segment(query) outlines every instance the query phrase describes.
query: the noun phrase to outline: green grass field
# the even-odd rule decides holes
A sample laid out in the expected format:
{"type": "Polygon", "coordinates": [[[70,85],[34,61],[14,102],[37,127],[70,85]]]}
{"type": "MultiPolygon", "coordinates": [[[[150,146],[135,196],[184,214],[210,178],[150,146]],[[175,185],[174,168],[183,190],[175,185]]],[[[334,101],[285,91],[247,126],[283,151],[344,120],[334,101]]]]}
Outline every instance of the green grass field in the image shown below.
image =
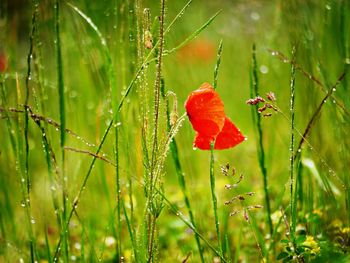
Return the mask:
{"type": "Polygon", "coordinates": [[[0,262],[349,262],[350,238],[350,2],[346,0],[260,0],[180,1],[120,0],[113,1],[3,0],[0,4],[0,262]],[[202,150],[192,147],[195,135],[184,106],[189,94],[206,82],[213,84],[224,103],[225,113],[248,139],[235,147],[224,150],[202,150]],[[258,96],[266,100],[255,106],[245,102],[258,96]]]}

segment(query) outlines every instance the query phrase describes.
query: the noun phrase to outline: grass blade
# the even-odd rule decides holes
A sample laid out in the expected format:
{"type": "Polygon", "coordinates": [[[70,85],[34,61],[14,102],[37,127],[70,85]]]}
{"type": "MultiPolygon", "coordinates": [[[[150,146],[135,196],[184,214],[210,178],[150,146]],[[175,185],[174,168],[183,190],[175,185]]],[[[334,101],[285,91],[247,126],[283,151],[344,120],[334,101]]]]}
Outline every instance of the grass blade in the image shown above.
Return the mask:
{"type": "Polygon", "coordinates": [[[199,28],[188,37],[182,42],[177,46],[168,51],[164,51],[164,55],[168,55],[180,49],[186,45],[195,38],[205,29],[213,22],[216,17],[220,14],[221,10],[220,10],[217,12],[211,17],[199,28]]]}
{"type": "MultiPolygon", "coordinates": [[[[182,193],[184,197],[184,201],[189,214],[190,220],[193,226],[196,227],[195,219],[190,202],[187,189],[186,182],[183,170],[180,162],[178,149],[175,137],[170,144],[170,148],[172,155],[173,162],[178,176],[178,180],[182,193]]],[[[166,108],[167,124],[167,128],[168,134],[171,130],[171,122],[169,106],[169,99],[166,97],[164,81],[162,81],[161,91],[163,99],[166,101],[166,108]]],[[[203,252],[202,246],[201,246],[199,237],[197,233],[195,233],[195,238],[200,257],[201,262],[205,262],[203,252]]],[[[174,111],[177,111],[177,107],[178,106],[174,107],[174,111]]],[[[177,104],[177,101],[173,102],[177,104]]],[[[176,100],[176,96],[174,99],[176,100]]]]}
{"type": "MultiPolygon", "coordinates": [[[[258,105],[252,108],[252,116],[253,122],[256,128],[258,139],[257,145],[259,165],[263,178],[264,188],[265,202],[267,210],[267,220],[269,228],[270,236],[273,232],[273,227],[271,217],[271,213],[270,198],[268,188],[268,176],[265,161],[265,152],[263,142],[263,134],[261,122],[261,116],[258,111],[258,105]]],[[[250,93],[251,99],[259,95],[259,83],[257,70],[256,47],[254,43],[252,50],[252,68],[250,78],[250,93]]]]}
{"type": "MultiPolygon", "coordinates": [[[[294,160],[293,155],[294,157],[294,144],[295,122],[295,73],[296,69],[293,63],[291,63],[291,67],[290,90],[290,131],[291,135],[290,142],[290,146],[289,150],[290,154],[290,196],[291,219],[291,230],[290,232],[293,243],[295,240],[296,218],[297,214],[295,201],[296,187],[296,181],[294,177],[294,160]]],[[[295,56],[295,47],[293,47],[292,54],[292,59],[294,62],[295,56]]]]}
{"type": "Polygon", "coordinates": [[[222,48],[223,44],[223,40],[221,39],[220,41],[218,50],[217,55],[217,59],[214,71],[214,77],[213,88],[216,89],[217,87],[217,82],[218,78],[219,68],[221,62],[222,48]]]}

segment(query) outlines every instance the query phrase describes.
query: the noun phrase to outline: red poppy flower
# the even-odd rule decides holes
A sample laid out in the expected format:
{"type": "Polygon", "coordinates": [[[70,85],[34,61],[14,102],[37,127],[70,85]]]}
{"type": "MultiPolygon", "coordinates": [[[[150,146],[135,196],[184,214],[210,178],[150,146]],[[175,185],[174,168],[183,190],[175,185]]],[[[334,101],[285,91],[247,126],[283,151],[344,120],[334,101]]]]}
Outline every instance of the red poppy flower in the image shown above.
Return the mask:
{"type": "Polygon", "coordinates": [[[196,147],[203,150],[209,150],[211,142],[215,141],[214,149],[227,149],[235,146],[246,139],[245,138],[240,131],[225,114],[223,103],[218,94],[209,83],[203,83],[199,89],[192,92],[185,103],[185,107],[190,121],[197,134],[195,138],[194,145],[196,147]]]}

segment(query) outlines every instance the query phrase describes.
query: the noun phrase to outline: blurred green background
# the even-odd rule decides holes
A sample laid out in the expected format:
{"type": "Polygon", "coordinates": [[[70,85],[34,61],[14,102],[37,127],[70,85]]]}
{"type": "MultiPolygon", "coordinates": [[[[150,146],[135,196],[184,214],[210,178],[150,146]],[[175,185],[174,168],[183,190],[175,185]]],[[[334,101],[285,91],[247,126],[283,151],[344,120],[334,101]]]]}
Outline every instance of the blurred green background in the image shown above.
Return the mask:
{"type": "MultiPolygon", "coordinates": [[[[184,105],[187,96],[205,82],[212,83],[219,41],[224,40],[217,89],[225,105],[225,112],[249,139],[233,149],[215,152],[216,189],[221,229],[228,236],[232,259],[241,262],[259,262],[256,235],[258,229],[268,245],[275,244],[268,257],[273,263],[284,248],[279,241],[284,238],[285,230],[279,230],[274,237],[268,236],[265,207],[253,212],[258,226],[254,231],[241,215],[228,216],[235,208],[223,204],[237,193],[255,192],[254,196],[246,199],[247,204],[265,206],[263,180],[258,161],[256,128],[251,116],[251,107],[244,102],[250,98],[250,78],[252,63],[252,45],[256,44],[260,95],[264,97],[269,90],[275,93],[278,107],[283,111],[261,119],[272,214],[277,218],[273,223],[286,227],[281,220],[281,208],[288,211],[289,200],[290,88],[292,48],[296,48],[295,116],[296,144],[323,98],[344,72],[345,77],[322,108],[302,150],[301,162],[305,161],[303,168],[298,169],[301,178],[298,208],[298,224],[307,226],[307,234],[313,236],[320,246],[323,237],[346,254],[350,239],[347,231],[345,245],[338,245],[337,235],[328,233],[326,226],[336,222],[340,232],[349,226],[349,114],[350,109],[349,76],[350,5],[348,1],[334,0],[319,0],[200,1],[194,0],[165,36],[165,50],[170,50],[181,43],[219,10],[221,14],[194,39],[176,52],[164,57],[162,74],[166,89],[176,94],[179,116],[185,112],[184,105]],[[227,163],[245,177],[234,193],[224,186],[232,181],[220,173],[220,166],[227,163]],[[316,214],[320,217],[311,223],[304,219],[316,214]],[[282,52],[288,59],[280,59],[275,51],[282,52]]],[[[141,38],[148,28],[156,42],[158,31],[159,2],[155,1],[130,0],[126,1],[60,1],[60,32],[63,67],[66,126],[71,132],[66,133],[66,146],[75,150],[65,149],[65,167],[69,204],[73,201],[82,183],[97,147],[108,124],[112,117],[112,99],[120,101],[142,62],[142,57],[149,52],[141,38]],[[117,94],[111,94],[108,69],[104,49],[95,31],[68,3],[80,9],[98,28],[107,41],[116,76],[117,94]],[[149,8],[150,20],[145,19],[144,8],[149,8]]],[[[11,145],[10,132],[14,134],[17,144],[23,146],[24,114],[11,111],[6,115],[4,109],[22,109],[25,102],[27,66],[34,5],[31,1],[7,0],[0,2],[0,52],[7,66],[0,74],[4,95],[1,100],[0,133],[1,237],[0,262],[30,262],[25,211],[21,205],[24,201],[21,191],[21,159],[24,153],[14,151],[11,145]],[[6,120],[10,120],[13,130],[9,129],[6,120]]],[[[70,261],[94,261],[100,258],[107,262],[116,262],[115,218],[116,196],[115,171],[112,165],[98,158],[69,227],[70,261]]],[[[125,101],[121,112],[119,165],[120,169],[121,195],[136,231],[142,231],[146,198],[142,184],[145,171],[141,139],[144,115],[152,123],[153,93],[156,63],[151,62],[142,76],[136,82],[125,101]]],[[[55,45],[54,1],[38,1],[38,12],[35,23],[34,47],[29,84],[29,104],[35,114],[60,122],[55,45]]],[[[29,119],[28,137],[29,143],[29,175],[31,183],[31,211],[34,222],[33,229],[41,262],[48,261],[47,248],[51,246],[51,255],[59,238],[60,229],[55,220],[52,193],[61,191],[61,187],[50,182],[41,132],[35,122],[29,119]]],[[[211,203],[209,176],[210,151],[193,150],[192,144],[195,134],[187,118],[175,137],[198,229],[211,243],[215,244],[216,235],[211,203]]],[[[166,205],[157,222],[159,262],[180,262],[190,253],[189,262],[200,262],[193,232],[166,205]]],[[[187,211],[170,152],[164,167],[162,180],[165,196],[187,217],[187,211]]],[[[46,120],[41,122],[57,159],[59,174],[61,174],[60,131],[46,120]]],[[[122,221],[122,254],[128,263],[134,261],[131,243],[124,215],[122,221]]],[[[187,2],[181,0],[166,2],[165,27],[170,23],[187,2]]],[[[114,162],[114,131],[112,131],[102,148],[101,156],[114,162]]],[[[160,136],[164,140],[166,132],[164,104],[162,100],[160,136]]],[[[211,250],[204,248],[207,262],[216,260],[211,250]]]]}

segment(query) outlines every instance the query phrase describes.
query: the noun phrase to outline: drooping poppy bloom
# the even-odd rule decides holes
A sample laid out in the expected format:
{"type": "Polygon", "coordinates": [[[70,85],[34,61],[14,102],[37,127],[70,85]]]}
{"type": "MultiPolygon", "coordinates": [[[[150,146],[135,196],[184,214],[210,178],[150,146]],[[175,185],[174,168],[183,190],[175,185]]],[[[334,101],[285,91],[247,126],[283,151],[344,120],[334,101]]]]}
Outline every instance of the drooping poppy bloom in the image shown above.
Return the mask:
{"type": "Polygon", "coordinates": [[[192,92],[188,98],[185,104],[186,111],[194,130],[203,135],[209,137],[216,137],[222,129],[224,125],[225,119],[224,105],[218,94],[209,83],[205,83],[200,86],[200,88],[192,92]]]}
{"type": "Polygon", "coordinates": [[[240,131],[225,114],[223,103],[218,94],[209,83],[203,83],[199,89],[192,92],[185,103],[185,107],[192,126],[197,133],[194,143],[194,146],[203,150],[210,150],[210,144],[215,141],[214,149],[227,149],[235,146],[246,139],[245,138],[240,131]]]}
{"type": "Polygon", "coordinates": [[[208,40],[204,39],[198,39],[194,41],[192,41],[188,44],[180,49],[177,53],[177,58],[181,64],[185,63],[189,64],[196,63],[208,63],[214,60],[216,56],[216,48],[214,44],[208,40]]]}

